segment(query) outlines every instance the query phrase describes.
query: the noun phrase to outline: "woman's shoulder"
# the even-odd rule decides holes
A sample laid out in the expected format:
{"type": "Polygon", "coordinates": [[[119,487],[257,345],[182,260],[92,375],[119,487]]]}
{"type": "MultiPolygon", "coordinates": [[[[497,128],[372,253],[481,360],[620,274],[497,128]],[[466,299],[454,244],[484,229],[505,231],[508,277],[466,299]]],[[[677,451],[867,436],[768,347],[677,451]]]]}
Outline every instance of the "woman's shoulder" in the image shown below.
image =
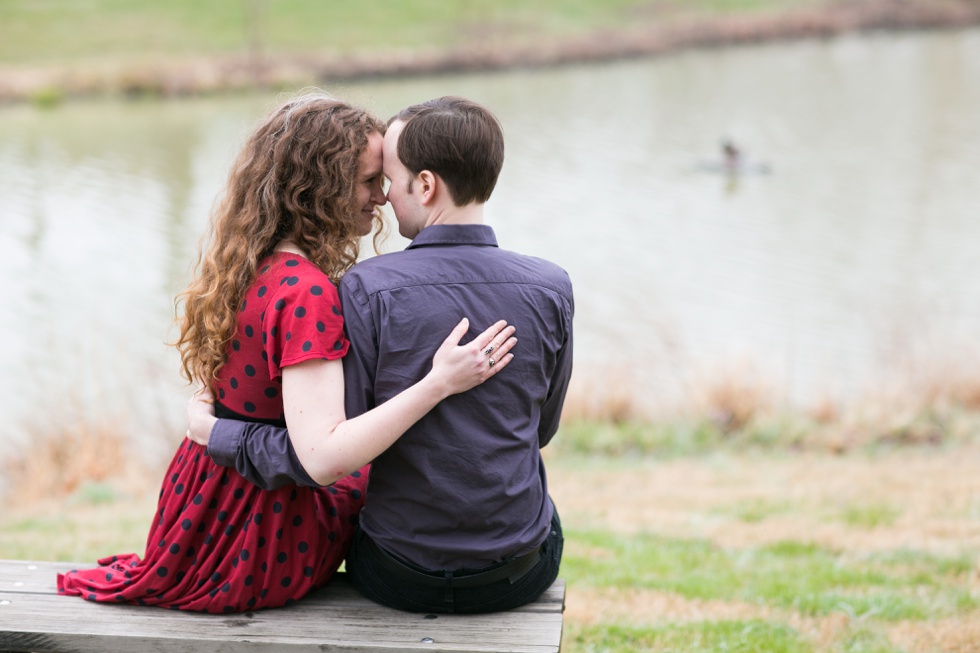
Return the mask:
{"type": "Polygon", "coordinates": [[[319,287],[321,291],[326,292],[330,289],[336,290],[335,284],[322,270],[309,260],[302,256],[286,252],[275,252],[260,263],[256,282],[274,286],[290,288],[299,286],[308,288],[314,286],[319,287]]]}
{"type": "Polygon", "coordinates": [[[261,265],[256,283],[258,296],[265,296],[273,311],[280,311],[287,306],[299,307],[314,314],[340,314],[339,307],[340,302],[337,288],[330,278],[313,263],[301,256],[288,253],[277,252],[261,265]]]}

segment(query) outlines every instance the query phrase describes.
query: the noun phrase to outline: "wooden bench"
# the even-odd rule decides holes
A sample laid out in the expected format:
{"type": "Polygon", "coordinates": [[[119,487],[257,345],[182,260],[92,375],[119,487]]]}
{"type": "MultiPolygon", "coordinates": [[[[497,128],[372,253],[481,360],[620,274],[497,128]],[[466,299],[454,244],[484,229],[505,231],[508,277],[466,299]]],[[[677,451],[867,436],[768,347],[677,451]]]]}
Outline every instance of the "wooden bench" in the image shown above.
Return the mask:
{"type": "Polygon", "coordinates": [[[401,651],[546,653],[560,651],[565,583],[560,579],[536,602],[512,611],[482,615],[432,615],[408,613],[386,608],[364,598],[339,575],[327,586],[289,607],[231,615],[208,615],[148,607],[94,603],[56,594],[56,574],[88,564],[0,560],[0,652],[114,653],[125,652],[231,653],[240,651],[270,653],[302,651],[385,652],[401,651]]]}

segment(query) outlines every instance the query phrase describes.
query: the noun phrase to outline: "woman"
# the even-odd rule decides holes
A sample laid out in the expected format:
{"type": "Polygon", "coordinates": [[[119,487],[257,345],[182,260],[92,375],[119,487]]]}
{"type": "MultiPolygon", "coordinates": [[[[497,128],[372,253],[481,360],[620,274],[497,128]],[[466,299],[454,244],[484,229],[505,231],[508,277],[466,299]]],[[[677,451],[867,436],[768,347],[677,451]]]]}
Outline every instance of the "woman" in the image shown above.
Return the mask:
{"type": "Polygon", "coordinates": [[[327,488],[286,487],[266,491],[212,462],[203,447],[185,439],[167,470],[143,559],[133,553],[101,559],[98,568],[58,575],[59,592],[96,601],[132,603],[206,612],[235,612],[283,605],[326,583],[344,558],[362,504],[367,475],[364,466],[442,399],[477,385],[505,367],[513,355],[498,356],[496,366],[489,366],[483,351],[491,345],[505,355],[514,344],[513,329],[499,322],[463,347],[457,345],[469,327],[464,318],[435,354],[431,373],[397,397],[360,417],[344,420],[342,358],[347,350],[335,281],[357,260],[359,239],[381,220],[378,206],[387,201],[382,188],[381,146],[384,126],[369,113],[322,95],[307,95],[285,103],[269,115],[249,137],[230,174],[225,195],[213,217],[206,254],[202,251],[197,276],[181,296],[185,310],[178,343],[186,379],[200,382],[215,398],[218,415],[289,425],[297,455],[312,478],[327,488]]]}

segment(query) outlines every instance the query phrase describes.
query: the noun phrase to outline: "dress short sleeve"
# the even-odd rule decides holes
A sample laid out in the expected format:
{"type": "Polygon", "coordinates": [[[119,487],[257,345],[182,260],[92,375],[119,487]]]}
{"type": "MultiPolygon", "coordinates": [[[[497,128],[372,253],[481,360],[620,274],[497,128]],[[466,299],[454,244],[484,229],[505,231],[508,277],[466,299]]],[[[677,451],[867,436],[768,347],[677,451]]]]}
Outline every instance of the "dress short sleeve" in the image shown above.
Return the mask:
{"type": "Polygon", "coordinates": [[[270,378],[281,377],[281,368],[313,359],[335,360],[342,358],[348,351],[349,343],[344,335],[343,322],[338,292],[329,278],[307,261],[296,259],[286,261],[286,274],[279,280],[279,284],[263,316],[263,345],[266,351],[270,378]]]}

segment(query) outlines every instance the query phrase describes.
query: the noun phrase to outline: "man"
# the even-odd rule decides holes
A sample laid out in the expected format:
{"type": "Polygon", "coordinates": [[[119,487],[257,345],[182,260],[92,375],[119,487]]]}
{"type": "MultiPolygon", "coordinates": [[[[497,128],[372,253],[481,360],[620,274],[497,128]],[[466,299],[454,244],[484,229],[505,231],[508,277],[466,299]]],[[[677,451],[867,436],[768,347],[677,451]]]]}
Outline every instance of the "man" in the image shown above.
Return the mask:
{"type": "MultiPolygon", "coordinates": [[[[503,132],[496,118],[484,107],[459,97],[444,97],[407,108],[392,119],[384,140],[384,173],[391,183],[387,194],[403,236],[413,241],[405,251],[383,255],[358,264],[345,275],[340,290],[350,350],[344,361],[346,414],[353,417],[383,402],[426,373],[434,351],[431,334],[448,332],[465,315],[476,326],[504,319],[518,328],[519,350],[506,371],[474,389],[444,400],[374,461],[359,529],[345,564],[351,582],[368,598],[396,608],[420,612],[489,612],[513,608],[536,599],[557,577],[563,543],[559,518],[550,499],[540,449],[555,435],[571,372],[573,297],[568,275],[553,263],[499,249],[492,229],[483,224],[484,205],[492,193],[503,162],[503,132]]],[[[236,468],[255,483],[266,486],[287,480],[306,485],[313,483],[296,458],[284,428],[219,419],[210,433],[209,451],[216,462],[236,468]]],[[[487,351],[490,366],[495,352],[487,351]]]]}

